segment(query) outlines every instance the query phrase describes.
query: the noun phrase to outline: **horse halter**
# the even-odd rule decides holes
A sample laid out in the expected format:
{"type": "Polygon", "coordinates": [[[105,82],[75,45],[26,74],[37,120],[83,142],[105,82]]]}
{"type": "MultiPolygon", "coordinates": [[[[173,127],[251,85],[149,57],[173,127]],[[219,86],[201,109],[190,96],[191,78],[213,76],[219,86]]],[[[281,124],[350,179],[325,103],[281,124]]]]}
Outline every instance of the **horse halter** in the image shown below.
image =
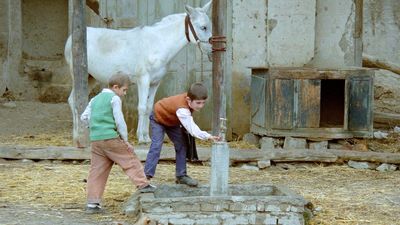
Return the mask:
{"type": "MultiPolygon", "coordinates": [[[[189,32],[189,28],[201,51],[202,52],[203,51],[201,47],[200,47],[200,43],[208,43],[212,45],[217,42],[225,44],[226,42],[226,37],[224,36],[216,36],[210,37],[208,41],[200,40],[197,35],[189,16],[190,15],[186,15],[185,20],[185,35],[188,42],[192,42],[190,41],[189,32]]],[[[212,52],[219,51],[226,51],[226,47],[222,47],[218,48],[212,47],[212,52]]]]}
{"type": "Polygon", "coordinates": [[[187,38],[188,42],[192,42],[190,40],[189,33],[189,29],[187,28],[190,28],[190,30],[197,43],[200,42],[207,43],[210,41],[204,41],[199,39],[191,21],[189,15],[186,15],[185,20],[185,32],[186,40],[187,38]]]}

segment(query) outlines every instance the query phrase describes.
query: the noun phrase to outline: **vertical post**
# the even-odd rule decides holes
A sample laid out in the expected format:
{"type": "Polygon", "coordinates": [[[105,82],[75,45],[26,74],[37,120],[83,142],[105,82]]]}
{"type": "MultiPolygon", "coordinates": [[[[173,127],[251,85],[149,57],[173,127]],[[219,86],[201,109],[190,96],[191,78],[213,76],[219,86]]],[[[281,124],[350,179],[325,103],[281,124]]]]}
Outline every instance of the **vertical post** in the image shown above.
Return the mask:
{"type": "Polygon", "coordinates": [[[363,51],[362,47],[362,43],[363,23],[363,0],[354,0],[355,4],[355,23],[354,40],[355,44],[354,45],[354,66],[358,67],[362,67],[362,51],[363,51]]]}
{"type": "Polygon", "coordinates": [[[212,147],[211,160],[211,171],[210,192],[210,196],[228,196],[229,164],[229,148],[225,139],[225,135],[227,127],[226,126],[226,119],[221,118],[220,125],[220,129],[219,133],[223,139],[221,141],[213,143],[212,147]]]}
{"type": "MultiPolygon", "coordinates": [[[[226,118],[226,108],[225,85],[225,60],[226,62],[224,51],[214,51],[213,54],[213,64],[212,62],[213,78],[212,82],[213,84],[213,115],[212,126],[214,135],[218,135],[220,124],[220,118],[226,118]]],[[[212,23],[213,29],[212,34],[215,38],[215,36],[223,36],[226,34],[227,18],[226,14],[227,4],[227,0],[212,0],[212,23]]],[[[213,42],[213,48],[219,48],[223,47],[224,43],[220,42],[213,42]]]]}
{"type": "Polygon", "coordinates": [[[22,55],[22,0],[9,0],[7,1],[2,1],[5,7],[1,10],[7,14],[2,17],[2,21],[0,25],[2,32],[4,32],[6,40],[5,39],[4,54],[5,60],[6,61],[2,62],[4,67],[3,71],[3,78],[5,86],[3,86],[3,92],[7,88],[14,93],[22,92],[27,88],[23,86],[26,83],[19,81],[21,80],[20,71],[22,55]]]}
{"type": "MultiPolygon", "coordinates": [[[[76,115],[81,115],[85,108],[88,102],[88,84],[87,61],[86,33],[85,14],[84,12],[85,8],[85,0],[72,0],[72,27],[71,31],[72,39],[72,50],[73,80],[73,85],[74,91],[73,100],[75,104],[74,113],[76,115]]],[[[74,144],[78,147],[87,147],[89,144],[88,136],[88,132],[87,128],[83,124],[79,119],[74,121],[73,140],[74,144]]]]}
{"type": "MultiPolygon", "coordinates": [[[[215,142],[212,147],[211,162],[211,170],[210,193],[211,196],[228,196],[229,162],[229,149],[225,140],[226,126],[226,107],[225,84],[225,66],[226,56],[225,51],[213,51],[213,67],[212,65],[213,72],[213,135],[219,135],[224,138],[219,142],[215,142]]],[[[226,35],[227,18],[226,14],[227,0],[212,0],[212,19],[213,31],[212,33],[213,37],[220,37],[226,35]]],[[[213,42],[213,49],[220,49],[224,48],[224,42],[217,42],[213,42]]]]}

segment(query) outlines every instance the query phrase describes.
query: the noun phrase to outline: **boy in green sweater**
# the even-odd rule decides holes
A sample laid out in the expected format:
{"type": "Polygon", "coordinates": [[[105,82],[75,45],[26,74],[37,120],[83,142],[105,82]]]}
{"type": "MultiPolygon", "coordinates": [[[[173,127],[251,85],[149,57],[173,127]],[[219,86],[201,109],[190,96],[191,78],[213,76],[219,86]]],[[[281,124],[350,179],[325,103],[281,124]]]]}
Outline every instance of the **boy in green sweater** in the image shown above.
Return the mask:
{"type": "Polygon", "coordinates": [[[122,104],[121,97],[125,96],[131,82],[128,76],[121,73],[113,75],[109,80],[108,88],[104,88],[101,93],[92,98],[81,116],[81,120],[88,125],[90,130],[91,152],[91,164],[87,184],[87,204],[86,211],[89,213],[97,213],[102,211],[100,203],[110,171],[115,162],[122,168],[125,173],[141,192],[154,192],[155,186],[151,185],[145,176],[142,164],[134,152],[133,146],[128,141],[128,135],[127,128],[122,111],[122,104]]]}

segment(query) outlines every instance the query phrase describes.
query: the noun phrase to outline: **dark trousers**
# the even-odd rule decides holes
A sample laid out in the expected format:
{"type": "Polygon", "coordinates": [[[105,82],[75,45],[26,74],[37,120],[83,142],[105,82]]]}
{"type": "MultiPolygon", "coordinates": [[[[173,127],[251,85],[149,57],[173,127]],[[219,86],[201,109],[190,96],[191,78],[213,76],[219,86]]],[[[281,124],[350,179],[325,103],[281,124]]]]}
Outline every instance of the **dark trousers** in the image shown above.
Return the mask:
{"type": "Polygon", "coordinates": [[[174,126],[165,126],[157,122],[154,117],[152,112],[150,116],[151,136],[151,144],[150,149],[147,155],[144,169],[146,176],[154,177],[157,165],[159,160],[165,133],[167,133],[168,136],[173,143],[175,148],[176,158],[176,176],[182,176],[186,175],[186,146],[183,135],[181,130],[180,125],[174,126]]]}

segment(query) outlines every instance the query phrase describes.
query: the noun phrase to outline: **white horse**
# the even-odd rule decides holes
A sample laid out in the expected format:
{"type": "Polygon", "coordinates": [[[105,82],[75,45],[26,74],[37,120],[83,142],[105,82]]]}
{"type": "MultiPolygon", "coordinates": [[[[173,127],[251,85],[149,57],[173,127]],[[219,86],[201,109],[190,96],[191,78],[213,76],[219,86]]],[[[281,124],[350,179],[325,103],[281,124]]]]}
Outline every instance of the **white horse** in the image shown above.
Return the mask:
{"type": "MultiPolygon", "coordinates": [[[[201,8],[195,8],[185,5],[186,13],[176,14],[167,16],[157,23],[151,26],[138,27],[130,30],[117,30],[102,28],[87,28],[87,49],[88,73],[97,80],[103,83],[107,83],[110,76],[118,72],[123,72],[130,75],[131,80],[137,84],[138,90],[138,117],[137,136],[139,143],[146,143],[150,142],[149,133],[149,115],[152,109],[156,92],[161,80],[166,73],[167,65],[181,49],[189,43],[198,44],[200,50],[211,55],[211,45],[208,41],[212,34],[212,29],[210,20],[206,13],[207,13],[211,5],[211,1],[201,8]]],[[[71,35],[66,42],[65,51],[65,57],[70,69],[71,76],[73,77],[71,47],[71,35]]],[[[71,94],[68,101],[72,110],[74,108],[73,94],[74,89],[72,89],[71,94]]],[[[79,117],[73,110],[74,132],[79,117]]]]}

